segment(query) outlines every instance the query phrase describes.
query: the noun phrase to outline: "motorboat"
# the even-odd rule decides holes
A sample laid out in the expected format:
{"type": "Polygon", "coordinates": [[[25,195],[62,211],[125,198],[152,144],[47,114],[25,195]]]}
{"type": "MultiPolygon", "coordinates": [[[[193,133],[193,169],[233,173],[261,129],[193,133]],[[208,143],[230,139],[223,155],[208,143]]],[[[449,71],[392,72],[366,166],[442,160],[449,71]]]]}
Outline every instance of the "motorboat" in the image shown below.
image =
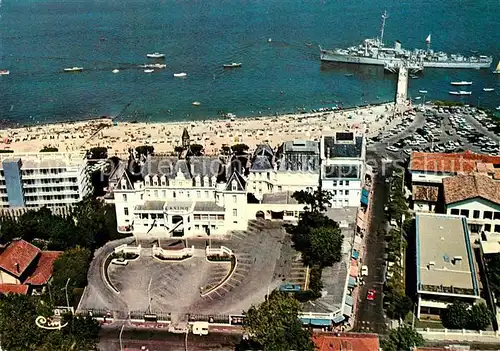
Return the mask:
{"type": "Polygon", "coordinates": [[[454,82],[449,83],[454,86],[465,86],[472,85],[473,82],[471,81],[458,81],[454,82]]]}
{"type": "Polygon", "coordinates": [[[499,61],[495,69],[492,73],[496,74],[500,74],[500,61],[499,61]]]}
{"type": "Polygon", "coordinates": [[[199,106],[202,104],[200,102],[196,101],[191,104],[195,106],[199,106]]]}
{"type": "Polygon", "coordinates": [[[146,69],[145,68],[144,73],[153,73],[154,71],[154,69],[146,69]]]}
{"type": "Polygon", "coordinates": [[[147,68],[155,68],[162,69],[166,67],[166,64],[156,63],[152,64],[145,64],[140,66],[140,67],[147,68]]]}
{"type": "Polygon", "coordinates": [[[176,77],[182,78],[187,76],[187,73],[181,72],[183,73],[174,73],[173,76],[176,77]]]}
{"type": "Polygon", "coordinates": [[[416,75],[410,75],[410,78],[413,79],[417,79],[420,78],[416,75]]]}
{"type": "Polygon", "coordinates": [[[235,62],[228,64],[224,64],[223,67],[226,68],[234,68],[241,67],[242,65],[242,63],[236,63],[235,62]]]}
{"type": "Polygon", "coordinates": [[[427,94],[428,91],[426,90],[419,90],[419,93],[423,94],[427,94]]]}
{"type": "Polygon", "coordinates": [[[120,72],[119,69],[114,69],[113,68],[112,73],[116,73],[115,74],[120,72]]]}
{"type": "Polygon", "coordinates": [[[347,73],[346,75],[345,73],[345,77],[352,77],[355,75],[351,73],[347,73]]]}
{"type": "Polygon", "coordinates": [[[483,91],[486,92],[491,92],[495,90],[494,88],[483,88],[483,91]]]}
{"type": "Polygon", "coordinates": [[[496,107],[496,110],[499,111],[500,111],[500,106],[496,107]]]}
{"type": "Polygon", "coordinates": [[[421,98],[422,97],[419,96],[415,97],[415,100],[420,100],[421,98]]]}
{"type": "Polygon", "coordinates": [[[64,68],[64,72],[79,72],[83,71],[83,67],[73,67],[69,68],[64,68]]]}
{"type": "Polygon", "coordinates": [[[450,95],[467,96],[472,94],[472,92],[468,91],[450,91],[449,93],[450,95]]]}
{"type": "Polygon", "coordinates": [[[159,53],[160,52],[156,52],[154,53],[149,53],[145,55],[149,58],[161,59],[159,58],[165,58],[165,54],[159,53]]]}
{"type": "Polygon", "coordinates": [[[0,70],[0,75],[9,75],[10,73],[10,71],[8,70],[0,70]]]}

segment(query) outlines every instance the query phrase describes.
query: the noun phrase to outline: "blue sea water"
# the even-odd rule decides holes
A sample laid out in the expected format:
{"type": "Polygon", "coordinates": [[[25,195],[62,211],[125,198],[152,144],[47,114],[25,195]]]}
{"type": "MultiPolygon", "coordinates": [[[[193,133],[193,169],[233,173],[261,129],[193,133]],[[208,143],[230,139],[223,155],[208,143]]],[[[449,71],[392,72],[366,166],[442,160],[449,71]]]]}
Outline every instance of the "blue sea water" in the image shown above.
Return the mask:
{"type": "MultiPolygon", "coordinates": [[[[348,106],[392,100],[395,93],[396,76],[384,73],[380,67],[320,63],[318,45],[329,48],[349,46],[379,34],[382,12],[387,9],[388,15],[384,41],[388,44],[399,39],[405,48],[424,47],[427,34],[432,33],[433,49],[468,54],[470,49],[494,56],[495,64],[500,57],[500,0],[450,0],[446,1],[424,0],[308,0],[150,0],[146,1],[128,0],[0,0],[0,69],[9,69],[12,74],[0,77],[0,119],[20,123],[41,123],[62,120],[74,120],[102,115],[116,115],[129,103],[121,118],[148,121],[164,121],[209,118],[216,118],[219,111],[231,112],[239,116],[280,113],[332,105],[339,103],[348,106]],[[167,69],[149,74],[144,73],[137,65],[147,63],[146,52],[165,52],[167,69]],[[84,73],[61,73],[63,67],[84,66],[84,73]],[[222,64],[242,61],[243,67],[224,71],[222,64]],[[187,79],[174,78],[172,73],[187,72],[187,79]],[[117,75],[110,72],[115,68],[122,70],[117,75]],[[197,107],[192,105],[193,100],[202,103],[197,107]]],[[[410,80],[410,95],[417,96],[419,90],[429,90],[426,99],[453,99],[448,94],[451,80],[471,80],[473,95],[462,101],[490,107],[500,106],[500,75],[492,75],[490,70],[458,70],[426,69],[421,78],[410,80]],[[495,93],[484,93],[482,87],[496,87],[495,93]]]]}

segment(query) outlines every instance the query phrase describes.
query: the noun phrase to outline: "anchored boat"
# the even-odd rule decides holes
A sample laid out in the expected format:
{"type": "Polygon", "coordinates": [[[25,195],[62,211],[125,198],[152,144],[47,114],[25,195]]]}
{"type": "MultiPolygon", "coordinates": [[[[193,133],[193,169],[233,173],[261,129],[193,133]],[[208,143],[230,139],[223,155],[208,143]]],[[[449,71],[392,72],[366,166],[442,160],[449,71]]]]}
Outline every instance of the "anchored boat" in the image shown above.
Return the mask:
{"type": "Polygon", "coordinates": [[[153,53],[149,53],[145,55],[149,58],[154,58],[158,59],[161,58],[165,58],[165,54],[160,53],[157,52],[153,53]]]}
{"type": "Polygon", "coordinates": [[[79,72],[83,71],[83,67],[73,67],[69,68],[64,68],[64,72],[79,72]]]}
{"type": "Polygon", "coordinates": [[[472,85],[473,82],[469,81],[458,81],[454,82],[450,82],[451,85],[456,86],[467,86],[472,85]]]}
{"type": "Polygon", "coordinates": [[[236,63],[235,62],[228,64],[224,64],[223,67],[226,68],[234,68],[241,67],[242,65],[242,63],[236,63]]]}

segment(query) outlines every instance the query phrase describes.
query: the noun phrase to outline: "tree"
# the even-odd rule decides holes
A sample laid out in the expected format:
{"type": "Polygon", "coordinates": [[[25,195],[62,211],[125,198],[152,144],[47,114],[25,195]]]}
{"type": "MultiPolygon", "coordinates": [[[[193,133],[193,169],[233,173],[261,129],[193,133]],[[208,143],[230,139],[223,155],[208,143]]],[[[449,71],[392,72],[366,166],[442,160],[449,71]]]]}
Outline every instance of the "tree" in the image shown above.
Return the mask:
{"type": "Polygon", "coordinates": [[[249,146],[245,144],[241,143],[237,144],[236,144],[231,147],[232,152],[236,155],[242,155],[246,154],[249,149],[249,146]]]}
{"type": "Polygon", "coordinates": [[[58,152],[58,148],[54,147],[51,147],[45,146],[39,151],[42,152],[58,152]]]}
{"type": "Polygon", "coordinates": [[[184,150],[184,147],[180,146],[175,146],[174,148],[174,152],[180,155],[184,150]]]}
{"type": "Polygon", "coordinates": [[[94,147],[90,149],[88,153],[88,157],[92,159],[106,159],[107,157],[107,147],[94,147]]]}
{"type": "Polygon", "coordinates": [[[221,154],[226,155],[230,155],[231,153],[231,148],[229,146],[225,145],[223,145],[220,150],[221,154]]]}
{"type": "Polygon", "coordinates": [[[188,149],[188,156],[200,156],[202,155],[204,151],[204,147],[202,145],[198,144],[191,144],[188,149]]]}
{"type": "Polygon", "coordinates": [[[252,306],[245,314],[244,328],[248,331],[252,339],[259,344],[264,350],[274,351],[293,350],[310,351],[314,351],[314,345],[311,338],[312,334],[309,330],[304,330],[301,322],[298,317],[300,310],[300,305],[298,301],[291,297],[277,291],[273,291],[266,301],[257,306],[252,306]]]}
{"type": "Polygon", "coordinates": [[[492,312],[488,308],[485,304],[481,302],[472,306],[470,310],[470,314],[469,321],[467,329],[476,330],[485,330],[491,323],[494,316],[492,312]]]}
{"type": "Polygon", "coordinates": [[[383,351],[393,351],[408,350],[413,347],[420,346],[424,345],[424,340],[421,334],[409,326],[405,325],[391,331],[389,335],[386,339],[382,340],[381,344],[383,351]]]}
{"type": "Polygon", "coordinates": [[[146,156],[154,154],[154,147],[150,145],[142,145],[144,146],[140,146],[136,147],[136,152],[140,155],[146,156]]]}
{"type": "Polygon", "coordinates": [[[92,256],[89,249],[77,247],[66,251],[58,257],[54,263],[51,283],[51,293],[55,303],[58,305],[66,305],[65,290],[68,279],[70,279],[68,285],[68,296],[72,297],[72,292],[74,288],[83,288],[87,283],[87,273],[92,256]]]}
{"type": "Polygon", "coordinates": [[[329,191],[325,191],[320,189],[318,189],[311,193],[303,190],[294,192],[291,196],[300,203],[306,204],[311,212],[325,212],[331,204],[331,199],[332,201],[333,195],[329,191]]]}
{"type": "Polygon", "coordinates": [[[457,301],[452,304],[448,305],[447,309],[443,312],[441,317],[443,325],[447,328],[452,329],[461,329],[465,328],[468,323],[468,318],[471,316],[469,311],[470,305],[461,301],[457,301]]]}
{"type": "Polygon", "coordinates": [[[338,227],[333,226],[329,227],[321,227],[312,229],[310,233],[310,245],[306,253],[306,257],[304,257],[305,262],[310,262],[319,265],[321,268],[333,265],[333,263],[340,261],[341,257],[341,250],[343,239],[340,228],[338,227]]]}

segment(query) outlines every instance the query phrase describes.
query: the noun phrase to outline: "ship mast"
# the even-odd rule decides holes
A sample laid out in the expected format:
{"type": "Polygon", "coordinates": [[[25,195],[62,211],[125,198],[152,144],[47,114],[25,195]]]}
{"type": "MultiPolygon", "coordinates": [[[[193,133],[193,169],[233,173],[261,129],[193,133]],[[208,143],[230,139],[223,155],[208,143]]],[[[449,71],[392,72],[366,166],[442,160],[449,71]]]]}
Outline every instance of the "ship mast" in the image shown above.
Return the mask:
{"type": "Polygon", "coordinates": [[[382,23],[380,39],[381,44],[383,44],[384,30],[385,26],[385,22],[388,17],[387,13],[385,10],[384,13],[382,16],[382,23]]]}

